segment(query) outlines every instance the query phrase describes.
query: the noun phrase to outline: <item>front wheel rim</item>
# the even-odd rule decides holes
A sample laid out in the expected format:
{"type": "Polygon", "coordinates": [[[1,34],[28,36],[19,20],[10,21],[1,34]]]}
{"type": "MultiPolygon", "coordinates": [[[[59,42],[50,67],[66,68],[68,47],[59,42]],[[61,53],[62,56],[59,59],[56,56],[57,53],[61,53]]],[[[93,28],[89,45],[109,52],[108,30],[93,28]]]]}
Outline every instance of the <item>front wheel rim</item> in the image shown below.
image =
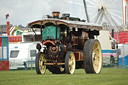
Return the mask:
{"type": "Polygon", "coordinates": [[[73,53],[71,53],[69,57],[68,65],[69,67],[70,74],[73,74],[75,70],[75,57],[73,53]]]}
{"type": "Polygon", "coordinates": [[[39,69],[41,73],[41,74],[45,74],[46,69],[46,65],[43,64],[47,61],[46,60],[44,57],[44,54],[42,54],[40,55],[39,64],[39,69]]]}

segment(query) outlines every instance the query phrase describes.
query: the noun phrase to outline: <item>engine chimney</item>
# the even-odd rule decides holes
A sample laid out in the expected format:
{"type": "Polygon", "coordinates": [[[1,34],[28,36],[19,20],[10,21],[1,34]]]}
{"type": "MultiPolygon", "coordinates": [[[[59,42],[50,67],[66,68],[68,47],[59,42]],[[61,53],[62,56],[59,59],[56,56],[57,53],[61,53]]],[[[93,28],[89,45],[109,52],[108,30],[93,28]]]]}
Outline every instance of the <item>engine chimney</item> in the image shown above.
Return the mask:
{"type": "Polygon", "coordinates": [[[53,14],[53,18],[57,18],[58,20],[60,12],[56,11],[53,11],[52,14],[53,14]]]}

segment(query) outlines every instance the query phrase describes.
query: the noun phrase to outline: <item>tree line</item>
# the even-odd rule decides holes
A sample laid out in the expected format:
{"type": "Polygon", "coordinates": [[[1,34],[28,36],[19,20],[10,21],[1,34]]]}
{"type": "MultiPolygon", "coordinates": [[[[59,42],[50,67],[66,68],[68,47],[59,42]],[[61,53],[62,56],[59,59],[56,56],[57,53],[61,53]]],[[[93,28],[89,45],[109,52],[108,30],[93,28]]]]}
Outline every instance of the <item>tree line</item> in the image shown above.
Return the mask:
{"type": "MultiPolygon", "coordinates": [[[[15,26],[17,26],[19,28],[27,28],[29,26],[17,25],[19,26],[10,24],[10,27],[15,26]]],[[[0,28],[7,28],[7,25],[0,25],[0,28]]]]}

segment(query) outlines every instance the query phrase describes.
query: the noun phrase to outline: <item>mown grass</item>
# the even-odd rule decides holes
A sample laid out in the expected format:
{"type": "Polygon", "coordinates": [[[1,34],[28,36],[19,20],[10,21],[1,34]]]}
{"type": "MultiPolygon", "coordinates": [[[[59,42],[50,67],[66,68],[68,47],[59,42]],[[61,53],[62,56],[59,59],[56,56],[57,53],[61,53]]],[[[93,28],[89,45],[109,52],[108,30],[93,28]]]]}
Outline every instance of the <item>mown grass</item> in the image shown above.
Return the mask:
{"type": "Polygon", "coordinates": [[[52,74],[47,70],[46,74],[44,75],[37,75],[35,71],[36,70],[22,70],[6,71],[0,71],[0,85],[128,85],[128,69],[124,69],[110,68],[103,68],[100,74],[96,75],[97,74],[86,74],[84,70],[83,69],[77,70],[76,70],[74,75],[62,74],[57,74],[59,75],[52,74]]]}

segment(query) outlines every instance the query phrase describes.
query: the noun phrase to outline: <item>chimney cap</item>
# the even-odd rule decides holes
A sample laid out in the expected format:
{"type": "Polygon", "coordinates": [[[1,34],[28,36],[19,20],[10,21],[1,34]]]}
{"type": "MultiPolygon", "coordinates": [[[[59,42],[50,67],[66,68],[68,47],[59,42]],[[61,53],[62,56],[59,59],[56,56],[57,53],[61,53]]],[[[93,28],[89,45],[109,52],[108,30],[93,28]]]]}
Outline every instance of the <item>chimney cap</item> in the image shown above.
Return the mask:
{"type": "Polygon", "coordinates": [[[59,18],[59,16],[60,12],[57,11],[53,11],[52,14],[53,14],[53,18],[59,18]]]}
{"type": "Polygon", "coordinates": [[[60,12],[58,11],[54,11],[51,13],[59,13],[60,15],[60,12]]]}

